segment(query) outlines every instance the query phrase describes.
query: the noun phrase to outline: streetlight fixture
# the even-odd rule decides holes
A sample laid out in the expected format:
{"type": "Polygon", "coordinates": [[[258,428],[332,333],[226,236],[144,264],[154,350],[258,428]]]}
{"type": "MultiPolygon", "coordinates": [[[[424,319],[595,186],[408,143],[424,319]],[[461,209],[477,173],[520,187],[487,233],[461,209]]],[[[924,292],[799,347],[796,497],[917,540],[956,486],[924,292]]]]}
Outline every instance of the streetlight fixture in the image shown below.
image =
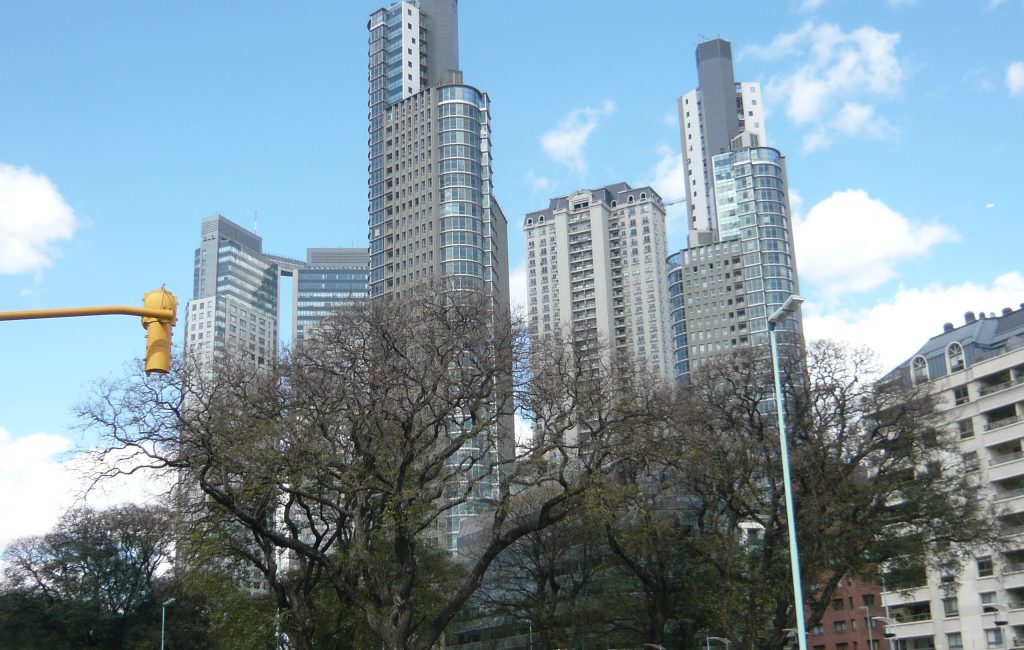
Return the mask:
{"type": "Polygon", "coordinates": [[[162,603],[161,630],[161,644],[160,646],[161,650],[164,650],[165,642],[165,631],[166,609],[169,605],[173,604],[177,600],[172,597],[162,603]]]}
{"type": "Polygon", "coordinates": [[[798,295],[790,295],[781,307],[769,316],[767,320],[772,358],[777,414],[787,513],[791,565],[799,650],[807,650],[804,610],[801,585],[799,559],[795,520],[795,513],[792,492],[784,409],[778,357],[776,328],[778,324],[794,314],[805,299],[798,295]]]}
{"type": "Polygon", "coordinates": [[[1005,648],[1007,641],[1004,628],[1008,623],[1008,613],[1009,607],[1001,603],[983,603],[982,608],[984,613],[990,613],[994,614],[994,623],[999,631],[1000,637],[1001,647],[1005,648]]]}
{"type": "Polygon", "coordinates": [[[707,650],[710,650],[711,646],[711,641],[714,641],[722,643],[726,646],[726,650],[728,650],[731,646],[732,641],[728,638],[712,636],[708,636],[706,639],[706,646],[707,650]]]}
{"type": "Polygon", "coordinates": [[[890,650],[892,650],[893,646],[892,639],[897,635],[891,630],[891,626],[898,624],[900,622],[893,618],[882,616],[875,616],[871,619],[879,621],[886,625],[886,630],[883,636],[887,639],[890,650]]]}

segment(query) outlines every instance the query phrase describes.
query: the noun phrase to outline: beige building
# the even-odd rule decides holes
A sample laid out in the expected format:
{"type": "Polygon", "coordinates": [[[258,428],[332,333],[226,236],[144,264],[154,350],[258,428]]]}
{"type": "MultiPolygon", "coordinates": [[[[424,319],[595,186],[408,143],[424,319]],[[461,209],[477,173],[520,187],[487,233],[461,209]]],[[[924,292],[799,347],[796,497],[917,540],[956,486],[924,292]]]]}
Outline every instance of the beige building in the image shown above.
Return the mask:
{"type": "Polygon", "coordinates": [[[1001,315],[966,312],[964,324],[956,327],[949,323],[900,368],[916,383],[925,383],[938,398],[951,429],[958,434],[965,470],[986,489],[995,513],[1005,527],[1005,549],[981,553],[965,566],[955,593],[945,593],[940,575],[928,574],[926,585],[904,592],[893,591],[882,594],[890,616],[899,622],[890,627],[895,636],[892,647],[902,650],[1001,650],[1005,648],[1024,648],[1024,304],[1018,309],[1003,308],[1001,315]]]}
{"type": "Polygon", "coordinates": [[[599,341],[615,352],[629,354],[661,377],[672,378],[668,291],[665,209],[661,198],[651,187],[633,187],[623,182],[551,199],[548,208],[527,214],[523,223],[527,254],[529,332],[534,339],[559,332],[570,333],[574,342],[599,341]]]}

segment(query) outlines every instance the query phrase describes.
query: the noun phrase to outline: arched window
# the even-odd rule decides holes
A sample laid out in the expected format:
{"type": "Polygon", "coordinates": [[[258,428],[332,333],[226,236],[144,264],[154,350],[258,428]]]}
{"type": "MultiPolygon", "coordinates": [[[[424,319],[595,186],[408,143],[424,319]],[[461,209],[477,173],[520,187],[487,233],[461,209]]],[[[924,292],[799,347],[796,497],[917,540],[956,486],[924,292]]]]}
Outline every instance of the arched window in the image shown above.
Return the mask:
{"type": "Polygon", "coordinates": [[[526,225],[528,226],[532,226],[533,224],[533,219],[531,218],[527,218],[526,221],[526,225]]]}
{"type": "Polygon", "coordinates": [[[647,197],[646,193],[644,192],[643,191],[640,195],[640,199],[644,201],[647,197]]]}
{"type": "Polygon", "coordinates": [[[612,200],[611,205],[612,208],[617,207],[617,202],[616,200],[612,200]]]}
{"type": "Polygon", "coordinates": [[[633,195],[628,195],[627,200],[628,203],[632,203],[634,202],[634,198],[633,195]]]}
{"type": "Polygon", "coordinates": [[[543,224],[544,222],[544,217],[543,215],[538,218],[538,222],[539,224],[543,224]]]}
{"type": "Polygon", "coordinates": [[[962,370],[965,368],[965,360],[964,351],[961,345],[957,342],[953,342],[946,348],[947,364],[950,372],[962,370]]]}
{"type": "Polygon", "coordinates": [[[911,366],[911,376],[913,384],[917,384],[927,382],[929,378],[928,376],[927,361],[923,356],[918,356],[913,359],[911,366]]]}

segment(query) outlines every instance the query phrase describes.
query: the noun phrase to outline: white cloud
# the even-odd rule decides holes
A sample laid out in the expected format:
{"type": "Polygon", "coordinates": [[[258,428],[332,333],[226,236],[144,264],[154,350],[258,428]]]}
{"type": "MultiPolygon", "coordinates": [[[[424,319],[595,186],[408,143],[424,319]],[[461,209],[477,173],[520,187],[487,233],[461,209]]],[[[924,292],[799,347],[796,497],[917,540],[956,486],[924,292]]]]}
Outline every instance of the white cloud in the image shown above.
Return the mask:
{"type": "Polygon", "coordinates": [[[519,309],[526,310],[528,302],[527,268],[524,261],[512,269],[509,275],[510,295],[510,301],[513,310],[519,309]]]}
{"type": "Polygon", "coordinates": [[[53,244],[57,241],[71,239],[77,224],[73,211],[65,202],[54,185],[48,178],[29,169],[0,164],[0,274],[14,274],[28,272],[37,272],[50,265],[57,254],[53,244]]]}
{"type": "Polygon", "coordinates": [[[742,54],[773,60],[799,56],[800,62],[796,68],[770,78],[765,91],[785,105],[787,115],[795,124],[812,128],[805,140],[805,149],[821,148],[830,142],[829,131],[836,130],[847,136],[869,135],[875,138],[892,131],[887,121],[877,115],[872,105],[864,103],[864,99],[892,96],[900,91],[905,72],[894,51],[900,40],[900,33],[887,33],[868,26],[847,32],[835,25],[809,22],[796,31],[777,35],[769,45],[747,47],[742,54]]]}
{"type": "Polygon", "coordinates": [[[1015,61],[1008,65],[1005,79],[1007,87],[1011,95],[1017,95],[1024,94],[1024,62],[1020,61],[1015,61]]]}
{"type": "Polygon", "coordinates": [[[987,203],[986,205],[985,203],[985,208],[994,208],[996,204],[992,203],[987,203]]]}
{"type": "MultiPolygon", "coordinates": [[[[17,537],[43,534],[51,529],[61,515],[70,507],[78,503],[86,488],[84,476],[88,461],[85,455],[67,457],[74,445],[68,437],[44,433],[35,433],[15,438],[12,433],[0,427],[0,521],[4,522],[0,530],[0,550],[17,537]]],[[[90,493],[86,502],[92,506],[100,508],[127,502],[143,503],[152,499],[162,490],[163,483],[153,480],[150,475],[140,472],[131,476],[115,479],[90,493]]]]}
{"type": "MultiPolygon", "coordinates": [[[[686,197],[686,192],[681,153],[665,145],[660,145],[656,151],[659,158],[647,174],[648,180],[641,183],[649,185],[656,190],[665,202],[677,201],[686,197]]],[[[686,229],[686,208],[685,203],[681,202],[667,208],[666,223],[667,233],[671,237],[680,227],[684,233],[686,229]]]]}
{"type": "Polygon", "coordinates": [[[552,180],[544,176],[538,174],[532,169],[527,171],[525,180],[533,193],[550,193],[554,188],[554,184],[552,180]]]}
{"type": "Polygon", "coordinates": [[[821,7],[825,2],[827,0],[803,0],[800,6],[801,11],[814,11],[821,7]]]}
{"type": "Polygon", "coordinates": [[[860,310],[846,310],[833,305],[822,305],[811,302],[805,303],[802,311],[805,334],[811,339],[828,338],[837,339],[873,348],[879,355],[884,368],[890,369],[906,360],[930,338],[942,333],[943,323],[950,322],[957,326],[964,324],[964,312],[971,311],[999,314],[1003,307],[1016,308],[1024,298],[1024,277],[1017,271],[998,276],[990,285],[967,282],[952,286],[931,285],[923,288],[911,288],[901,287],[891,299],[860,310]]]}
{"type": "Polygon", "coordinates": [[[886,139],[895,133],[896,129],[884,118],[877,115],[873,106],[852,102],[846,102],[828,123],[820,124],[804,136],[803,145],[804,152],[808,152],[827,147],[831,142],[830,133],[837,133],[853,138],[863,137],[879,140],[886,139]]]}
{"type": "Polygon", "coordinates": [[[953,229],[937,223],[925,224],[912,222],[862,190],[848,190],[835,193],[812,207],[804,219],[794,219],[797,258],[802,280],[816,284],[832,299],[843,293],[869,290],[894,277],[896,265],[899,261],[924,255],[935,245],[955,240],[959,237],[953,229]]]}
{"type": "Polygon", "coordinates": [[[557,127],[543,134],[541,138],[541,147],[552,159],[579,173],[585,172],[587,166],[584,154],[589,137],[598,126],[602,118],[609,116],[616,111],[615,103],[606,99],[599,107],[586,107],[573,110],[559,122],[557,127]]]}

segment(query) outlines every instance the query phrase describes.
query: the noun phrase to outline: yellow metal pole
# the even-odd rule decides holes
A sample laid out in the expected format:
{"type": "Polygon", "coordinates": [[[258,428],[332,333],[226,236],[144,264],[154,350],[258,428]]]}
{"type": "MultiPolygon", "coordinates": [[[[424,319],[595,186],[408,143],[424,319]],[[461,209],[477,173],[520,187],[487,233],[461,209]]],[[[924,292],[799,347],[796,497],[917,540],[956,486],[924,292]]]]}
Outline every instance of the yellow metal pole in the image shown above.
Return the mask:
{"type": "Polygon", "coordinates": [[[120,306],[101,306],[12,311],[0,312],[0,321],[23,320],[108,315],[129,315],[142,317],[142,326],[147,330],[147,339],[145,369],[147,374],[152,372],[167,373],[170,367],[171,338],[172,328],[176,323],[177,297],[162,288],[145,294],[143,299],[144,307],[120,306]]]}
{"type": "Polygon", "coordinates": [[[159,309],[125,306],[97,306],[93,307],[60,308],[0,312],[0,321],[40,319],[103,315],[131,315],[152,318],[171,320],[175,318],[175,311],[171,309],[159,309]]]}

